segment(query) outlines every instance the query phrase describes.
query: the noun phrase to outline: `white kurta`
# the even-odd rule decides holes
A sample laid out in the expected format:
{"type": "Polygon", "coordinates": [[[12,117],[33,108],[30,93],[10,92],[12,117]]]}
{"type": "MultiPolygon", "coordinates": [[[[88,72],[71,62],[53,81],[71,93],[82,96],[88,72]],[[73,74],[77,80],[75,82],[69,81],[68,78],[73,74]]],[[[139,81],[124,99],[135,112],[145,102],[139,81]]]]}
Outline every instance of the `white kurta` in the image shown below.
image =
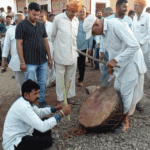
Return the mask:
{"type": "Polygon", "coordinates": [[[72,65],[77,62],[77,59],[78,55],[76,51],[77,47],[76,41],[78,30],[79,23],[77,18],[75,16],[72,20],[72,21],[67,17],[66,13],[62,13],[58,15],[54,18],[53,24],[52,33],[51,39],[54,45],[54,60],[57,64],[66,65],[72,65]]]}
{"type": "Polygon", "coordinates": [[[64,73],[65,83],[67,85],[70,78],[72,79],[72,81],[70,87],[69,92],[67,97],[70,98],[75,96],[75,77],[76,73],[77,57],[78,55],[76,51],[77,47],[76,41],[77,37],[79,23],[77,18],[75,16],[72,20],[72,21],[67,17],[66,13],[61,13],[55,17],[53,23],[52,34],[51,39],[54,45],[54,58],[56,70],[56,87],[57,99],[58,101],[62,101],[64,100],[60,77],[62,72],[64,73]]]}
{"type": "Polygon", "coordinates": [[[138,16],[136,15],[134,16],[133,23],[133,31],[135,36],[140,44],[142,45],[141,48],[143,52],[144,56],[144,58],[148,71],[146,74],[147,74],[150,79],[150,15],[144,11],[143,12],[140,17],[140,20],[138,20],[138,16]]]}
{"type": "Polygon", "coordinates": [[[35,129],[41,132],[45,132],[53,128],[57,123],[55,118],[53,117],[50,118],[44,121],[43,122],[40,118],[44,117],[52,113],[50,107],[44,108],[39,109],[36,105],[32,106],[31,105],[31,104],[22,97],[21,97],[15,101],[9,110],[6,117],[4,125],[3,134],[3,140],[2,144],[4,149],[7,150],[14,150],[14,145],[16,146],[21,142],[22,138],[23,137],[27,135],[32,135],[33,131],[33,129],[35,129]]]}
{"type": "Polygon", "coordinates": [[[3,57],[7,58],[10,50],[11,50],[11,57],[9,65],[9,69],[10,68],[15,72],[16,80],[21,91],[22,84],[25,82],[25,76],[24,71],[23,73],[20,69],[20,61],[17,50],[16,45],[16,41],[15,36],[16,26],[12,26],[11,28],[7,30],[5,38],[3,51],[2,53],[2,57],[3,57]]]}
{"type": "MultiPolygon", "coordinates": [[[[104,42],[104,49],[108,51],[109,55],[109,60],[114,59],[117,61],[117,65],[121,66],[119,67],[121,68],[114,68],[114,74],[116,78],[114,88],[115,86],[116,90],[120,92],[122,97],[124,108],[124,115],[128,112],[132,104],[134,103],[134,107],[139,100],[140,99],[133,99],[135,93],[134,91],[136,86],[139,82],[138,78],[140,78],[139,75],[140,73],[141,75],[147,71],[146,67],[140,47],[137,41],[128,25],[122,19],[114,18],[109,20],[105,19],[104,20],[104,34],[103,38],[104,42]],[[139,56],[136,58],[135,60],[135,56],[139,56]]],[[[141,88],[139,89],[143,90],[143,85],[140,84],[141,88]]],[[[130,111],[134,112],[134,110],[130,110],[130,111]]]]}
{"type": "MultiPolygon", "coordinates": [[[[53,48],[54,50],[53,45],[51,41],[52,26],[52,23],[46,20],[45,25],[46,31],[48,36],[47,39],[49,44],[51,56],[51,57],[53,61],[53,48]]],[[[48,66],[47,75],[46,85],[47,87],[51,85],[54,80],[55,82],[56,76],[54,65],[54,61],[53,63],[53,66],[51,70],[48,66]]]]}

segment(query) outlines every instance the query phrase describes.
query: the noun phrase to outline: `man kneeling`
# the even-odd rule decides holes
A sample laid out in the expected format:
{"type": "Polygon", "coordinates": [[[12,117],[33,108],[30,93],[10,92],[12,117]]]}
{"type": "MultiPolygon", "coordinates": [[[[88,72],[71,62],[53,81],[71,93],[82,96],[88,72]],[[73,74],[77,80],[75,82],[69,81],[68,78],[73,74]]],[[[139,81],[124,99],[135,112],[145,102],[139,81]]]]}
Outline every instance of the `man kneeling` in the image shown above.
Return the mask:
{"type": "Polygon", "coordinates": [[[13,104],[7,114],[4,125],[3,136],[3,141],[2,143],[4,150],[42,150],[48,148],[52,145],[53,141],[51,135],[51,129],[60,122],[61,118],[64,114],[66,115],[70,114],[71,110],[71,106],[65,106],[63,103],[55,107],[38,108],[34,103],[36,103],[39,97],[40,87],[38,84],[31,80],[28,80],[22,84],[22,97],[18,98],[13,104]],[[54,113],[58,110],[60,110],[60,111],[50,118],[41,120],[40,118],[42,118],[52,113],[54,113]]]}

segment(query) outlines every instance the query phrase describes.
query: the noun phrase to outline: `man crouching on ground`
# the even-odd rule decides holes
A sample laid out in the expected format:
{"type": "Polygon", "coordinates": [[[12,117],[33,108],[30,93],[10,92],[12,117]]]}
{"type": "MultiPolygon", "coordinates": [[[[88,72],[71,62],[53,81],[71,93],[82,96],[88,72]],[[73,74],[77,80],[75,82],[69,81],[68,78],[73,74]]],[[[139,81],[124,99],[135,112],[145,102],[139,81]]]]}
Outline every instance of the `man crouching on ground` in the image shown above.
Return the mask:
{"type": "Polygon", "coordinates": [[[62,103],[59,105],[55,107],[38,108],[34,103],[36,103],[39,97],[40,87],[37,83],[31,80],[28,80],[22,84],[22,97],[18,98],[13,104],[9,110],[6,117],[4,125],[3,136],[3,141],[2,143],[4,150],[42,150],[48,148],[52,145],[53,141],[51,135],[51,129],[60,122],[62,116],[70,114],[71,110],[71,109],[70,105],[66,106],[62,103]],[[60,110],[59,112],[52,117],[47,119],[40,119],[52,113],[54,113],[58,110],[60,110]]]}

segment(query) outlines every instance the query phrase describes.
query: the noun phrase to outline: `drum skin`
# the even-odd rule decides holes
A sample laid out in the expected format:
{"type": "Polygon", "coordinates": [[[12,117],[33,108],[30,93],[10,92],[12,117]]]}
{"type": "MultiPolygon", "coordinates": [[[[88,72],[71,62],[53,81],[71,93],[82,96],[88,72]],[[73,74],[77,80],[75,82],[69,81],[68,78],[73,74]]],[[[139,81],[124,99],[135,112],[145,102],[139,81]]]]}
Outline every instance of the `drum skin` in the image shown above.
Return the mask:
{"type": "Polygon", "coordinates": [[[79,119],[79,123],[85,128],[90,129],[100,129],[104,130],[105,129],[110,130],[108,129],[113,129],[121,122],[123,115],[123,107],[122,103],[121,98],[118,94],[118,92],[112,87],[101,87],[101,88],[97,90],[88,97],[87,100],[84,101],[80,109],[78,119],[79,119]]]}

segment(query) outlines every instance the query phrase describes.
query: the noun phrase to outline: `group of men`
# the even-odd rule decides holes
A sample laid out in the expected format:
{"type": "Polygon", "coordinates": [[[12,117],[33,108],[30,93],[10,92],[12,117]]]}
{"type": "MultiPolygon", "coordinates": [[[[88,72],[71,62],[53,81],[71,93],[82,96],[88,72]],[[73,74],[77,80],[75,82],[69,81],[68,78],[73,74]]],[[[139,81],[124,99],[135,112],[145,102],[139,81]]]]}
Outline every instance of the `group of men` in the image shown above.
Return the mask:
{"type": "MultiPolygon", "coordinates": [[[[31,150],[35,149],[40,150],[50,147],[53,141],[50,130],[58,123],[60,122],[62,116],[70,114],[71,110],[70,105],[66,106],[62,103],[64,100],[64,95],[61,83],[61,75],[62,73],[67,86],[71,78],[71,82],[67,97],[68,103],[74,103],[71,98],[76,95],[75,88],[75,80],[77,65],[79,72],[78,85],[83,87],[83,83],[85,71],[85,57],[77,54],[76,49],[80,50],[86,53],[87,49],[90,56],[91,54],[93,38],[93,34],[95,36],[96,48],[100,50],[100,58],[104,59],[108,62],[106,66],[101,66],[100,68],[102,72],[102,84],[108,75],[106,74],[112,74],[110,81],[114,76],[115,78],[114,86],[122,98],[124,111],[123,121],[119,127],[115,129],[115,132],[119,133],[124,131],[129,128],[128,116],[133,114],[138,102],[141,100],[143,94],[144,74],[145,72],[149,78],[150,76],[150,57],[149,43],[150,35],[150,15],[144,11],[146,4],[146,0],[135,0],[134,9],[136,14],[132,20],[130,17],[125,16],[128,5],[128,0],[118,0],[116,4],[116,13],[114,14],[112,8],[105,8],[105,18],[102,18],[101,14],[98,14],[98,18],[93,17],[92,15],[86,16],[86,7],[82,5],[80,1],[76,1],[67,2],[65,12],[55,16],[53,23],[47,21],[47,12],[41,11],[39,5],[36,3],[30,3],[28,9],[28,18],[24,20],[24,15],[20,13],[15,15],[16,26],[12,27],[7,30],[5,39],[3,55],[4,61],[4,66],[7,66],[7,59],[10,47],[12,48],[11,53],[11,59],[9,66],[15,73],[20,89],[21,97],[16,100],[11,107],[5,119],[3,135],[3,148],[6,150],[22,150],[26,149],[31,150]],[[45,100],[45,94],[46,84],[50,79],[48,77],[56,79],[57,107],[50,107],[45,100]],[[40,118],[55,112],[60,111],[50,118],[42,120],[40,118]],[[39,100],[39,108],[33,104],[39,100]],[[117,64],[121,68],[116,68],[117,64]]],[[[97,53],[96,51],[95,57],[97,57],[97,53]]]]}
{"type": "MultiPolygon", "coordinates": [[[[150,78],[149,70],[150,60],[149,53],[150,55],[150,42],[149,44],[150,36],[150,31],[149,33],[150,25],[150,16],[144,9],[146,6],[146,0],[135,0],[134,6],[134,10],[136,14],[133,19],[134,20],[124,15],[127,11],[128,1],[126,0],[118,0],[116,4],[116,13],[112,15],[106,17],[106,19],[95,22],[93,26],[92,31],[93,35],[102,35],[99,38],[101,42],[100,47],[100,58],[108,61],[107,66],[103,65],[102,78],[102,84],[107,77],[107,73],[112,74],[115,78],[114,88],[119,92],[122,98],[124,109],[124,116],[122,124],[114,130],[117,132],[124,131],[129,128],[128,116],[133,114],[136,106],[138,110],[143,110],[143,105],[140,103],[138,103],[141,99],[143,95],[144,73],[150,78]],[[120,66],[120,68],[115,68],[116,64],[120,66]]],[[[87,25],[84,26],[86,31],[88,27],[88,17],[87,20],[87,25]]],[[[112,78],[110,75],[110,82],[112,78]]]]}

